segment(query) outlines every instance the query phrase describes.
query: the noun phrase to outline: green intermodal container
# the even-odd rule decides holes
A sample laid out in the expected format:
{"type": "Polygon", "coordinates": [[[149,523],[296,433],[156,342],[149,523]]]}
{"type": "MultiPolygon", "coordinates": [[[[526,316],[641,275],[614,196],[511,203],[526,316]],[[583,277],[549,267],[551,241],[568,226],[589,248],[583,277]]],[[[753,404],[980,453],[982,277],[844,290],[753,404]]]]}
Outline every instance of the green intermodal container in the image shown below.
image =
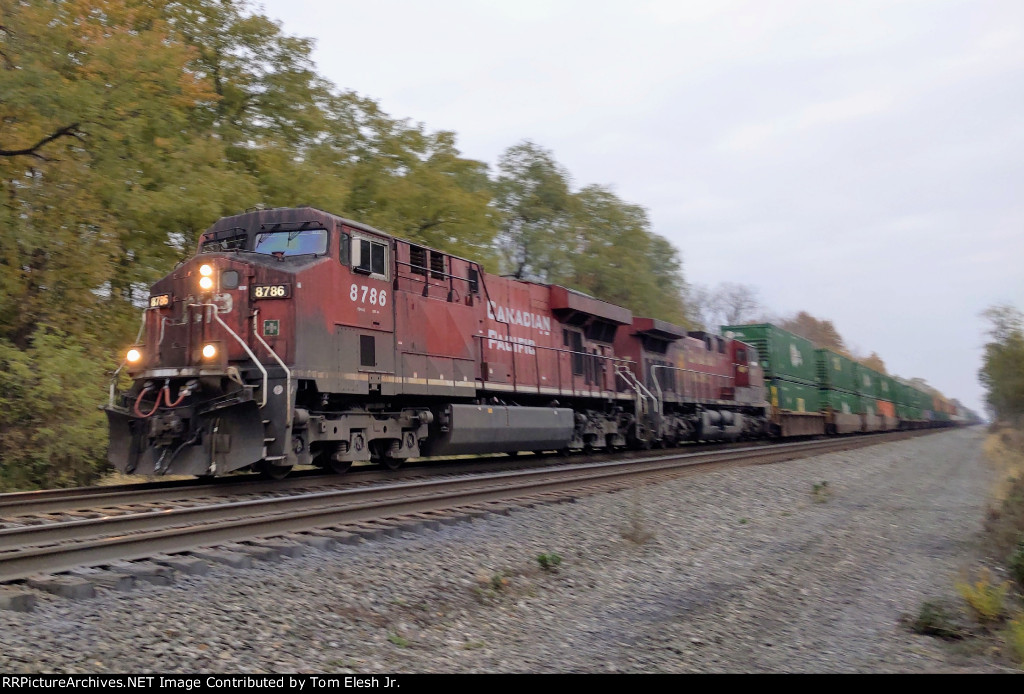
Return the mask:
{"type": "MultiPolygon", "coordinates": [[[[792,383],[818,387],[817,370],[817,360],[813,343],[806,339],[770,324],[721,326],[722,335],[735,338],[752,345],[757,349],[766,379],[782,378],[792,383]]],[[[817,407],[806,411],[817,411],[817,407]]]]}
{"type": "Polygon", "coordinates": [[[895,403],[898,402],[899,386],[898,382],[892,377],[884,374],[878,374],[877,383],[878,383],[877,398],[883,400],[895,403]]]}
{"type": "Polygon", "coordinates": [[[859,363],[855,363],[856,392],[860,395],[872,398],[878,398],[878,381],[881,376],[878,372],[859,363]]]}
{"type": "Polygon", "coordinates": [[[912,419],[912,403],[910,399],[910,390],[906,383],[894,379],[895,387],[895,394],[894,401],[897,417],[902,420],[912,419]]]}
{"type": "Polygon", "coordinates": [[[828,349],[816,349],[817,365],[817,375],[819,383],[823,388],[843,390],[853,393],[857,393],[857,382],[853,360],[828,349]]]}
{"type": "Polygon", "coordinates": [[[833,389],[820,389],[820,398],[821,410],[824,411],[826,407],[830,407],[834,412],[846,414],[860,414],[862,411],[862,401],[860,396],[855,393],[833,389]]]}
{"type": "Polygon", "coordinates": [[[780,378],[768,380],[770,402],[779,409],[797,412],[804,412],[815,413],[820,411],[821,407],[820,391],[816,384],[810,385],[798,383],[780,378]]]}

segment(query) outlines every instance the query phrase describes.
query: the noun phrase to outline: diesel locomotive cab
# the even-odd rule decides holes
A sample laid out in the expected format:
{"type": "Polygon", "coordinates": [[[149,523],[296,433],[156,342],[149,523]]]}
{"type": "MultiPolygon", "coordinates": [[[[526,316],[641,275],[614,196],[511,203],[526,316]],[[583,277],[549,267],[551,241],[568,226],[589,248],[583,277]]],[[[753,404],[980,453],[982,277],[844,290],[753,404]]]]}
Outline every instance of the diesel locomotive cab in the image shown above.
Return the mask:
{"type": "Polygon", "coordinates": [[[106,411],[110,428],[109,460],[121,473],[216,475],[255,465],[271,474],[286,472],[294,460],[289,442],[294,418],[294,385],[289,366],[295,343],[287,338],[294,323],[294,299],[301,290],[300,271],[327,258],[330,230],[309,221],[213,229],[202,236],[197,254],[153,285],[136,342],[127,351],[121,368],[132,380],[126,392],[117,392],[119,374],[115,374],[106,411]]]}

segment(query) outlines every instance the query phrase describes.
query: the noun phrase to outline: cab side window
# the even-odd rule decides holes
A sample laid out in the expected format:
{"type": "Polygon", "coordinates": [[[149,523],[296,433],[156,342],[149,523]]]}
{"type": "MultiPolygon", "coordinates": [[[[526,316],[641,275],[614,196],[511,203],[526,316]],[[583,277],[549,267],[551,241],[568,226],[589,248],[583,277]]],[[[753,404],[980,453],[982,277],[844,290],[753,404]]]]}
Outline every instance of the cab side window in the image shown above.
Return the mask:
{"type": "Polygon", "coordinates": [[[339,260],[342,265],[350,265],[351,243],[351,237],[347,234],[341,233],[343,234],[339,234],[339,260]]]}
{"type": "Polygon", "coordinates": [[[351,247],[351,267],[356,272],[372,276],[378,279],[386,280],[388,278],[387,265],[388,248],[386,243],[360,237],[353,237],[351,247]]]}

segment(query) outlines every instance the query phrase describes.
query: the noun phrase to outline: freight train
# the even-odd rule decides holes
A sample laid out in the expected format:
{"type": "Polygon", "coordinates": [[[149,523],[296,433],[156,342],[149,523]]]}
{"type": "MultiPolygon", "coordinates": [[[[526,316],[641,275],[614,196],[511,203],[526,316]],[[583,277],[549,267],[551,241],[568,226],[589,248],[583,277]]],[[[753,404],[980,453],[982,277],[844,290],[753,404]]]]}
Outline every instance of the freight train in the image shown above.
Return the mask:
{"type": "Polygon", "coordinates": [[[201,235],[196,254],[153,285],[137,339],[111,383],[108,406],[111,463],[123,473],[211,476],[252,468],[279,479],[295,465],[315,465],[341,473],[356,462],[374,461],[393,469],[412,457],[674,445],[684,442],[885,430],[951,421],[950,404],[769,325],[724,327],[722,334],[690,331],[563,287],[489,274],[476,262],[391,236],[364,224],[308,207],[252,211],[222,219],[201,235]],[[125,373],[131,385],[121,391],[125,373]]]}

